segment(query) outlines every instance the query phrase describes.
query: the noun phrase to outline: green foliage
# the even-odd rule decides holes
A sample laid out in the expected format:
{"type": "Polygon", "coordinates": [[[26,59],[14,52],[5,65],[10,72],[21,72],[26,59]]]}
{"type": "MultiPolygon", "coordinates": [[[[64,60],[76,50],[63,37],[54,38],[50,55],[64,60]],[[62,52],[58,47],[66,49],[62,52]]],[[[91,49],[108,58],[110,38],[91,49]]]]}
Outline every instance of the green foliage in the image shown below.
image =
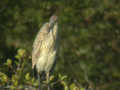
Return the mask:
{"type": "MultiPolygon", "coordinates": [[[[38,80],[34,77],[33,76],[31,72],[33,70],[27,70],[32,68],[28,65],[26,64],[30,63],[29,64],[31,63],[29,59],[28,61],[28,57],[25,57],[26,51],[25,49],[19,49],[18,48],[17,53],[15,56],[16,60],[8,59],[7,58],[6,62],[2,65],[9,69],[10,67],[11,71],[13,71],[11,76],[9,77],[7,73],[0,72],[0,84],[4,86],[3,88],[8,88],[13,90],[16,89],[24,89],[26,85],[27,86],[30,87],[30,85],[33,89],[36,88],[37,90],[38,84],[38,80]],[[15,67],[11,64],[14,63],[15,67]],[[29,68],[26,68],[27,67],[29,68]]],[[[69,87],[68,83],[69,83],[67,80],[67,76],[65,75],[58,74],[57,76],[53,75],[51,75],[49,81],[51,88],[54,88],[55,85],[59,85],[59,84],[63,86],[64,90],[70,90],[68,89],[72,86],[70,85],[69,87]]],[[[43,84],[47,85],[47,81],[45,80],[44,79],[43,84]]],[[[73,87],[71,88],[75,88],[77,87],[73,87]]],[[[75,85],[74,82],[73,84],[75,85]]]]}
{"type": "MultiPolygon", "coordinates": [[[[33,77],[33,71],[31,68],[31,53],[33,41],[36,34],[42,25],[46,22],[48,22],[49,17],[55,12],[58,16],[59,20],[58,21],[59,25],[60,41],[59,55],[58,53],[57,64],[53,74],[50,78],[50,85],[53,90],[85,90],[87,86],[91,90],[95,89],[104,90],[119,90],[120,82],[119,83],[120,75],[120,60],[119,62],[120,54],[119,56],[120,50],[120,9],[120,1],[118,0],[59,0],[18,0],[20,1],[14,0],[2,0],[0,3],[0,87],[5,87],[13,89],[20,88],[26,88],[22,85],[38,87],[38,80],[33,77]]],[[[45,82],[47,81],[42,81],[45,82]]]]}
{"type": "Polygon", "coordinates": [[[4,85],[6,82],[7,84],[8,79],[7,75],[1,72],[0,71],[0,75],[1,79],[0,77],[0,83],[4,85]]]}

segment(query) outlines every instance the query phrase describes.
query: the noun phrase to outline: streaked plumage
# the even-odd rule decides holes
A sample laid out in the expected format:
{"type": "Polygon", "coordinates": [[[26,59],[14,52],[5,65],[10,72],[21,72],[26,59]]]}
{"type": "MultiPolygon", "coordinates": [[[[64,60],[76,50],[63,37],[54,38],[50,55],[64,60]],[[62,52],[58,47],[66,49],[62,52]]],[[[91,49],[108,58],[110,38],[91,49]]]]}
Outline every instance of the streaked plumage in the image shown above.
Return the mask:
{"type": "Polygon", "coordinates": [[[56,57],[57,50],[58,46],[57,41],[58,43],[58,29],[57,20],[57,16],[53,15],[50,19],[50,21],[42,26],[42,27],[38,33],[33,44],[32,59],[32,68],[35,68],[36,66],[37,71],[39,74],[43,71],[45,71],[45,73],[48,73],[51,69],[55,61],[56,57]]]}

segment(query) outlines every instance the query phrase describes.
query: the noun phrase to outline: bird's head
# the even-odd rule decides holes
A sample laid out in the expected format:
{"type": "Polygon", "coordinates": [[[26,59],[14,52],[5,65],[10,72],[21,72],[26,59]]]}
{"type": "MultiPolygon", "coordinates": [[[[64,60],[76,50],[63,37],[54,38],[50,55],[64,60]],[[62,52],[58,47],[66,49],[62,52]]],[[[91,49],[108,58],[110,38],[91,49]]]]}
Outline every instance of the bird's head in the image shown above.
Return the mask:
{"type": "Polygon", "coordinates": [[[50,28],[52,28],[57,21],[57,17],[58,16],[55,15],[51,16],[51,17],[49,21],[50,28]]]}

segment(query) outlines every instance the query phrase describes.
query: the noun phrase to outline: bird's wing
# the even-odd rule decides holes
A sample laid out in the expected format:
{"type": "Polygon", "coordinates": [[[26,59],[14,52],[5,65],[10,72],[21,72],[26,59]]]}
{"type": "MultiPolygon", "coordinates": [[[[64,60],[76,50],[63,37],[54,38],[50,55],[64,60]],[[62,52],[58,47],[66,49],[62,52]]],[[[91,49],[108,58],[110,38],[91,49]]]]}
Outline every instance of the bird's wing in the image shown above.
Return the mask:
{"type": "Polygon", "coordinates": [[[33,69],[36,64],[41,53],[41,46],[43,41],[45,40],[48,33],[49,25],[48,23],[44,24],[43,26],[38,33],[33,44],[32,58],[32,67],[33,69]]]}

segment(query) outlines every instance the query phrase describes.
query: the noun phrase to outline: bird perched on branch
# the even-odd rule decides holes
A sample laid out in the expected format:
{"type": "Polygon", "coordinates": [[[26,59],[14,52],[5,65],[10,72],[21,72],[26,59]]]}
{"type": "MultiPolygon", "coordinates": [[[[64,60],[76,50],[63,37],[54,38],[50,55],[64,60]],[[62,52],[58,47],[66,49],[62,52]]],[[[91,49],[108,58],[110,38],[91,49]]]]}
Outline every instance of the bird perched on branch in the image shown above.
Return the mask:
{"type": "MultiPolygon", "coordinates": [[[[39,89],[40,87],[40,74],[43,72],[45,72],[46,76],[47,84],[49,81],[49,73],[51,70],[55,62],[56,58],[57,51],[58,47],[58,30],[57,17],[58,16],[54,15],[50,18],[49,22],[45,23],[41,28],[37,35],[33,44],[32,59],[32,66],[33,70],[35,68],[37,70],[38,74],[39,84],[39,89]]],[[[50,89],[48,85],[48,90],[50,89]]]]}

